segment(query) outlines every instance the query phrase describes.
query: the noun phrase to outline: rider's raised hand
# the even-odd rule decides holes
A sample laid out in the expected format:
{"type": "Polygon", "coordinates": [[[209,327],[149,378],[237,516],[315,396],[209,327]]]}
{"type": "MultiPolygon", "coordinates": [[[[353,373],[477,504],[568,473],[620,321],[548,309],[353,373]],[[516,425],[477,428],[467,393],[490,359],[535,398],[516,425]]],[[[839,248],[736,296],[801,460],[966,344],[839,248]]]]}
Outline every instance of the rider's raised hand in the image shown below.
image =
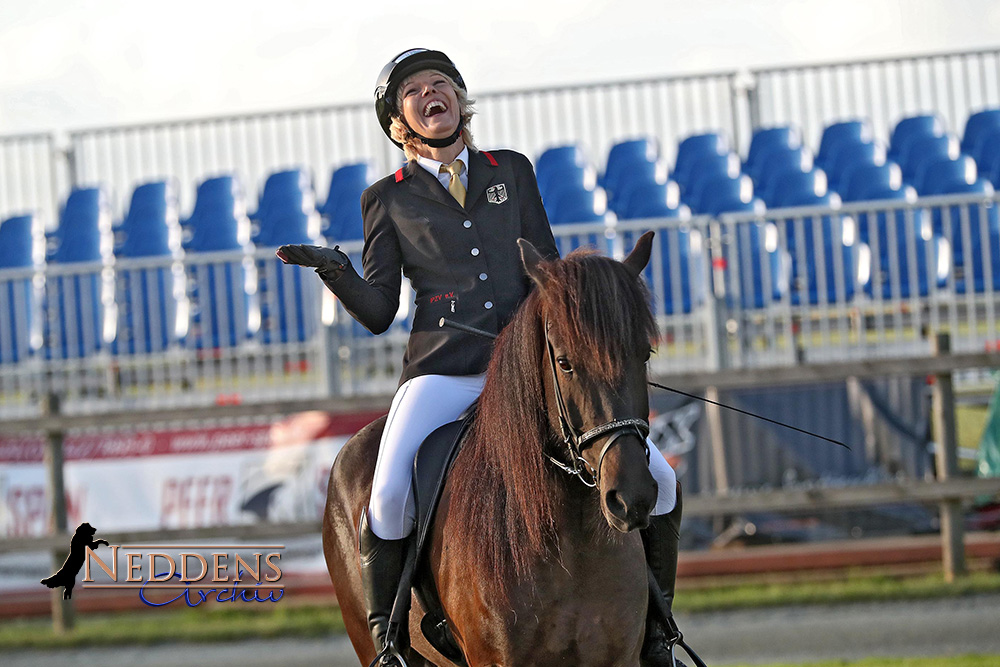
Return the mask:
{"type": "Polygon", "coordinates": [[[339,245],[332,248],[301,244],[281,245],[276,251],[276,256],[286,264],[292,264],[315,268],[317,273],[325,279],[336,279],[342,274],[344,270],[351,266],[350,260],[346,254],[339,250],[339,245]]]}

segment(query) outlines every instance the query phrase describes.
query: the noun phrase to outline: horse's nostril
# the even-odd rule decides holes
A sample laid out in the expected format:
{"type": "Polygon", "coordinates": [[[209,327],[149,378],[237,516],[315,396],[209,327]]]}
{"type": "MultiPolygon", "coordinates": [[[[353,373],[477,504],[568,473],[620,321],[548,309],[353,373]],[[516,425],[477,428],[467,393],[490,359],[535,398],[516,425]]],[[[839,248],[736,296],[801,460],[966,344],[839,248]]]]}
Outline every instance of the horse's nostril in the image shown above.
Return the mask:
{"type": "Polygon", "coordinates": [[[615,490],[610,490],[605,495],[605,504],[609,513],[618,518],[624,520],[626,519],[628,511],[627,505],[623,502],[619,493],[615,490]]]}

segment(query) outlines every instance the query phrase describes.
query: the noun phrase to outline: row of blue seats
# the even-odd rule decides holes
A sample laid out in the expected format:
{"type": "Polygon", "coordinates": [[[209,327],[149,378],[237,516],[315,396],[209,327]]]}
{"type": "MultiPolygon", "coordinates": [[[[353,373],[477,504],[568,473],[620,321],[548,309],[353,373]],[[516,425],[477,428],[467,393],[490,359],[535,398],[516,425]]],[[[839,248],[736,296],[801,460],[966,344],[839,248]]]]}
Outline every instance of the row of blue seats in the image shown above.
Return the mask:
{"type": "MultiPolygon", "coordinates": [[[[285,243],[323,243],[317,221],[327,219],[327,231],[342,240],[361,237],[360,191],[374,180],[373,168],[365,162],[335,169],[326,202],[317,210],[310,180],[303,169],[273,173],[265,183],[256,212],[248,217],[239,179],[230,175],[208,178],[198,186],[195,206],[189,218],[179,221],[176,187],[168,180],[142,184],[133,191],[127,214],[111,235],[109,199],[102,188],[75,188],[61,208],[58,228],[48,236],[47,260],[51,265],[103,262],[111,249],[122,263],[118,272],[118,336],[109,344],[113,351],[158,352],[179,339],[178,294],[170,268],[130,269],[128,259],[174,256],[178,243],[170,239],[187,235],[182,247],[189,253],[248,250],[247,233],[249,220],[257,228],[252,240],[259,246],[275,246],[285,243]]],[[[240,262],[220,265],[195,263],[180,293],[190,306],[190,340],[199,347],[233,346],[244,340],[255,326],[249,296],[255,294],[261,320],[260,337],[265,342],[308,339],[312,334],[305,304],[315,281],[302,282],[302,272],[282,266],[276,259],[257,267],[258,283],[247,288],[245,270],[240,262]]],[[[85,356],[109,345],[104,340],[104,299],[99,271],[90,274],[52,277],[45,295],[50,300],[33,308],[31,279],[6,282],[6,307],[2,309],[17,326],[9,340],[0,335],[0,361],[16,361],[26,353],[36,309],[57,313],[56,317],[43,317],[46,339],[58,343],[45,349],[48,356],[67,358],[85,356]]],[[[38,260],[35,250],[37,224],[33,215],[20,215],[0,222],[0,269],[28,268],[38,260]]]]}
{"type": "Polygon", "coordinates": [[[620,220],[644,217],[672,217],[683,203],[693,212],[711,214],[747,210],[754,195],[769,207],[823,205],[817,199],[832,191],[848,202],[882,198],[887,188],[898,190],[909,183],[922,195],[968,192],[981,173],[992,187],[1000,187],[1000,109],[990,109],[970,115],[962,140],[948,134],[941,118],[933,114],[903,118],[893,130],[888,150],[873,140],[870,125],[862,119],[835,123],[825,127],[815,160],[794,125],[756,129],[746,159],[741,161],[723,134],[711,133],[690,136],[680,142],[672,171],[668,168],[656,139],[644,138],[619,142],[610,149],[603,174],[599,175],[579,145],[568,145],[549,148],[537,159],[536,168],[540,190],[553,224],[603,220],[610,209],[620,220]]]}
{"type": "MultiPolygon", "coordinates": [[[[757,129],[746,158],[742,163],[721,134],[709,133],[688,137],[679,144],[673,171],[668,173],[655,139],[622,141],[611,148],[604,174],[599,177],[578,146],[559,146],[544,152],[537,162],[539,184],[553,223],[607,220],[612,208],[620,219],[651,217],[677,218],[687,213],[760,212],[769,207],[838,206],[840,201],[911,200],[917,195],[980,193],[990,196],[994,185],[977,177],[977,164],[996,164],[1000,181],[1000,110],[987,110],[970,116],[962,142],[945,133],[943,122],[935,114],[904,118],[894,129],[888,153],[872,140],[871,128],[866,121],[837,122],[825,128],[815,160],[794,126],[757,129]],[[960,146],[971,146],[974,158],[960,153],[960,146]],[[915,182],[918,189],[909,188],[907,181],[915,182]],[[888,156],[896,157],[903,167],[890,160],[888,156]]],[[[956,288],[961,292],[967,287],[961,270],[965,263],[960,216],[953,215],[952,230],[945,230],[941,211],[934,211],[934,231],[939,237],[951,237],[951,261],[956,268],[956,288]]],[[[879,220],[879,266],[889,266],[895,253],[906,263],[906,235],[900,235],[895,250],[891,249],[883,213],[879,220]]],[[[987,232],[995,256],[1000,239],[996,211],[990,211],[987,232]]],[[[977,292],[985,289],[981,254],[977,251],[972,258],[977,292]]],[[[918,235],[927,247],[918,257],[935,256],[944,243],[918,235]]],[[[872,239],[866,215],[859,216],[861,242],[867,243],[872,239]]],[[[979,239],[981,232],[977,209],[972,216],[972,238],[979,239]]],[[[793,279],[800,279],[802,273],[793,254],[793,279]]],[[[922,225],[919,214],[910,217],[910,225],[922,225]]],[[[790,248],[794,248],[796,239],[793,233],[787,237],[790,248]]],[[[847,247],[840,249],[845,258],[855,254],[847,247]]],[[[927,261],[918,259],[922,276],[927,261]]],[[[825,242],[831,247],[838,242],[830,237],[825,242]]]]}

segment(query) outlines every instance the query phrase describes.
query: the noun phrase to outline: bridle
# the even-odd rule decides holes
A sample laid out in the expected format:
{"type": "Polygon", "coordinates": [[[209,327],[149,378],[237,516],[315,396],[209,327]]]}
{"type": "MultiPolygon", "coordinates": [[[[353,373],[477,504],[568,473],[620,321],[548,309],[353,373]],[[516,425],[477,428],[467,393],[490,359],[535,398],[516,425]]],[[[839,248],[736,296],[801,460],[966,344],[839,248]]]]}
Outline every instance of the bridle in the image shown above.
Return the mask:
{"type": "Polygon", "coordinates": [[[562,438],[570,459],[569,463],[564,463],[550,454],[546,456],[558,467],[569,474],[578,477],[584,485],[593,488],[599,485],[601,468],[606,455],[622,436],[628,434],[636,434],[643,445],[648,463],[650,455],[649,447],[646,438],[649,432],[649,425],[646,420],[639,418],[631,418],[608,421],[582,433],[572,425],[560,387],[555,352],[549,337],[550,324],[546,321],[544,331],[548,357],[550,364],[562,438]],[[594,440],[611,433],[600,453],[596,470],[581,454],[594,440]]]}

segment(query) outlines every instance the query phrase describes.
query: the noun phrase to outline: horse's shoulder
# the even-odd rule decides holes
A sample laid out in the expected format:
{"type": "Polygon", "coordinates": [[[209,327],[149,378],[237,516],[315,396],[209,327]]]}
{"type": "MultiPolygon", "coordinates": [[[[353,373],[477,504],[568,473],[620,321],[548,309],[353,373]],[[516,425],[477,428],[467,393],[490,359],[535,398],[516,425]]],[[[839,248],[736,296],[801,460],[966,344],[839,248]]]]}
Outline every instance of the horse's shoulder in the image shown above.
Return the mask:
{"type": "Polygon", "coordinates": [[[382,432],[387,416],[382,416],[362,428],[345,443],[336,457],[330,476],[330,491],[351,496],[365,488],[370,488],[382,432]]]}

